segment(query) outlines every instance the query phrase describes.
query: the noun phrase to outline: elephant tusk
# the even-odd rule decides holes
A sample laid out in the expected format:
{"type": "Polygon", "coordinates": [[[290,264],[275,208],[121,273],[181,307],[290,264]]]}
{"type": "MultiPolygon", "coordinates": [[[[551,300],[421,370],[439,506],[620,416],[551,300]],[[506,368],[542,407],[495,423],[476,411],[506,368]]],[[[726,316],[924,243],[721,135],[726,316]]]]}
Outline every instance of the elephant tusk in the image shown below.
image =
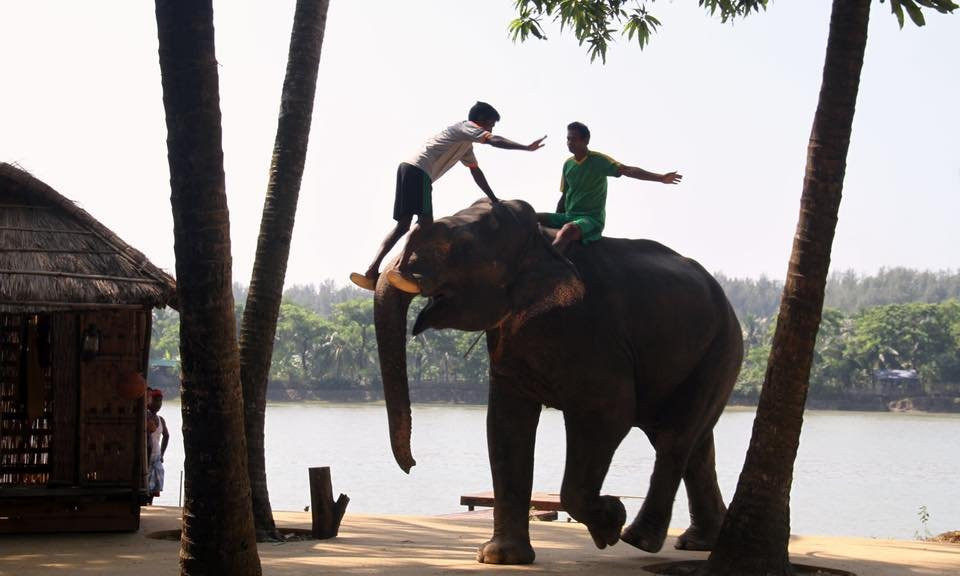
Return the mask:
{"type": "Polygon", "coordinates": [[[420,294],[420,287],[416,281],[398,270],[390,270],[386,272],[387,280],[393,287],[410,294],[420,294]]]}

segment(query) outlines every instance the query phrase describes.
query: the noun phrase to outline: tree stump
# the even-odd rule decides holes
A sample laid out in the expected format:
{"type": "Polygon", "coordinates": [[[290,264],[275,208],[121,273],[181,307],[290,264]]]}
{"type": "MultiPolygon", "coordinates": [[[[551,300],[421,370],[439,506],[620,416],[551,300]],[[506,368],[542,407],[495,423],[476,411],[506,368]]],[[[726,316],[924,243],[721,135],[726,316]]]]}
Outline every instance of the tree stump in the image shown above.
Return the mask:
{"type": "Polygon", "coordinates": [[[336,537],[350,497],[341,493],[335,502],[332,498],[332,487],[330,467],[314,467],[308,469],[311,498],[312,524],[312,534],[315,539],[327,539],[336,537]]]}

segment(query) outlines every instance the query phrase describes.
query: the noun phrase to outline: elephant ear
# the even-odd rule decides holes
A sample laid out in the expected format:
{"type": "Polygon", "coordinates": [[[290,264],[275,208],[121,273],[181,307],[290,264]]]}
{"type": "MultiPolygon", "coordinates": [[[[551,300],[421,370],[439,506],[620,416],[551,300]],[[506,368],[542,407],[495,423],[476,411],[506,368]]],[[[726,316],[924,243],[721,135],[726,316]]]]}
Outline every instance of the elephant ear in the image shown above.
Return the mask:
{"type": "Polygon", "coordinates": [[[520,267],[520,271],[510,290],[512,314],[511,324],[514,332],[532,319],[555,308],[570,306],[581,302],[585,295],[585,286],[573,264],[556,251],[545,239],[541,248],[528,255],[520,267]]]}

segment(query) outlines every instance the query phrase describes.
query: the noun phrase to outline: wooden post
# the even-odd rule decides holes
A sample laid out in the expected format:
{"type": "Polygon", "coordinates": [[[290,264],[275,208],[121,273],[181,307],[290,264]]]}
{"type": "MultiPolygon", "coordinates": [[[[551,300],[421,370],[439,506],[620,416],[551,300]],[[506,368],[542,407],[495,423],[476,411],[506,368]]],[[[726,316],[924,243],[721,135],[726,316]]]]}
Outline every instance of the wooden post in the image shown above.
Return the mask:
{"type": "Polygon", "coordinates": [[[332,487],[330,467],[314,467],[308,469],[311,498],[312,524],[312,534],[315,539],[328,539],[337,536],[342,519],[350,498],[341,493],[335,503],[332,498],[332,487]]]}

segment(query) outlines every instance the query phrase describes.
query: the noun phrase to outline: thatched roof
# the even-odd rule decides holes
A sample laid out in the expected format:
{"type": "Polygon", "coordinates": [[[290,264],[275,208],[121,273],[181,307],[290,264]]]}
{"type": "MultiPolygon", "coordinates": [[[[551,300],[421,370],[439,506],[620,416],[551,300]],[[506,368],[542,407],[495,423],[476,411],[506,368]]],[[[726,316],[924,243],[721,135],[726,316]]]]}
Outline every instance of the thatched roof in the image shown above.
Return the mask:
{"type": "Polygon", "coordinates": [[[176,290],[173,278],[149,262],[144,255],[127,244],[86,212],[45,184],[18,167],[0,162],[0,312],[45,311],[120,306],[157,306],[172,305],[176,290]]]}

